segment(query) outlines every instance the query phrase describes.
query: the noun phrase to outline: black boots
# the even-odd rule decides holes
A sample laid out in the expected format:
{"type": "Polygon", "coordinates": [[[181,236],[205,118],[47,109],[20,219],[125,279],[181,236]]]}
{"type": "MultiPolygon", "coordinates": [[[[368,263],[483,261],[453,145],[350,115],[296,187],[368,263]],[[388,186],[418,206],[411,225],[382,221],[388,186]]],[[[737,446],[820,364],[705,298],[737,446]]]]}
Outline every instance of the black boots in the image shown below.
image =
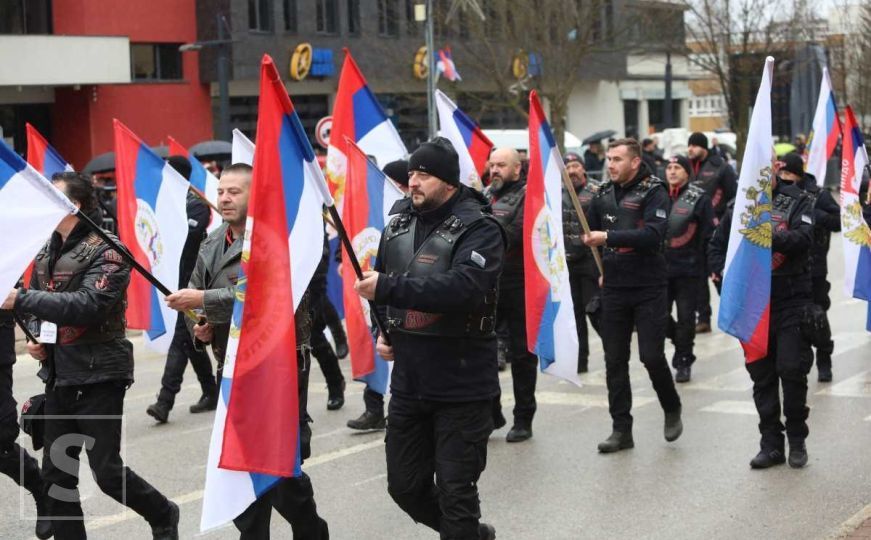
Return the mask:
{"type": "Polygon", "coordinates": [[[816,364],[818,371],[818,382],[832,382],[832,370],[831,357],[817,352],[816,364]]]}
{"type": "Polygon", "coordinates": [[[344,379],[342,379],[339,385],[328,386],[328,391],[327,410],[333,411],[341,409],[345,402],[344,393],[346,387],[346,383],[344,379]]]}
{"type": "Polygon", "coordinates": [[[785,456],[781,450],[772,450],[762,449],[750,462],[750,467],[753,469],[765,469],[777,465],[785,463],[785,456]]]}
{"type": "Polygon", "coordinates": [[[514,421],[515,423],[506,436],[506,441],[510,443],[525,441],[533,437],[531,426],[531,423],[514,421]]]}
{"type": "Polygon", "coordinates": [[[613,431],[609,437],[598,445],[598,451],[601,453],[611,453],[626,449],[634,448],[634,442],[631,432],[625,432],[613,431]]]}
{"type": "Polygon", "coordinates": [[[672,442],[678,439],[682,433],[683,427],[681,419],[681,408],[676,411],[670,412],[665,412],[664,431],[665,441],[672,442]]]}
{"type": "Polygon", "coordinates": [[[149,416],[153,417],[158,423],[162,424],[168,422],[168,417],[171,407],[168,403],[159,400],[147,407],[146,412],[149,416]]]}
{"type": "Polygon", "coordinates": [[[480,540],[495,540],[496,538],[495,529],[492,525],[484,523],[479,523],[478,531],[480,540]]]}
{"type": "Polygon", "coordinates": [[[195,414],[210,411],[214,411],[217,407],[217,403],[218,397],[216,393],[212,394],[203,394],[197,403],[194,404],[189,407],[189,412],[195,414]]]}
{"type": "Polygon", "coordinates": [[[791,468],[802,468],[807,464],[808,456],[804,440],[799,442],[790,442],[789,447],[788,463],[791,468]]]}
{"type": "Polygon", "coordinates": [[[180,514],[178,505],[169,500],[170,507],[170,511],[167,522],[158,526],[152,525],[152,530],[153,540],[179,540],[178,527],[180,518],[180,514]]]}
{"type": "Polygon", "coordinates": [[[364,431],[381,430],[385,429],[386,423],[383,413],[379,414],[366,410],[356,419],[348,420],[346,426],[352,429],[364,431]]]}

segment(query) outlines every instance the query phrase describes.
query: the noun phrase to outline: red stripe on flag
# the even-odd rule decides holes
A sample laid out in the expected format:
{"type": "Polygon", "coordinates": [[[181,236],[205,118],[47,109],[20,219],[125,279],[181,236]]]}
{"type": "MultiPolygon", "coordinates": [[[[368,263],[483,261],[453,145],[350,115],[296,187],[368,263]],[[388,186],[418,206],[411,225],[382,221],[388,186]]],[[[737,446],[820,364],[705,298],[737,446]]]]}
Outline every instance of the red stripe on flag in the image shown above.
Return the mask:
{"type": "Polygon", "coordinates": [[[180,155],[185,157],[189,157],[188,149],[182,145],[176,140],[172,136],[168,136],[169,155],[180,155]]]}
{"type": "Polygon", "coordinates": [[[40,133],[30,124],[26,122],[27,161],[31,166],[42,174],[44,171],[44,161],[48,143],[40,133]]]}
{"type": "Polygon", "coordinates": [[[249,218],[253,220],[249,253],[243,253],[242,268],[247,280],[240,335],[233,374],[219,468],[262,473],[286,477],[293,476],[299,438],[299,408],[295,325],[286,213],[279,142],[284,115],[290,113],[288,96],[271,58],[265,54],[261,66],[260,95],[255,156],[248,211],[249,218]]]}
{"type": "Polygon", "coordinates": [[[766,307],[749,341],[747,342],[741,342],[745,355],[745,362],[748,364],[762,359],[767,356],[769,336],[769,326],[770,302],[766,307]]]}
{"type": "MultiPolygon", "coordinates": [[[[348,49],[344,48],[345,55],[340,76],[332,114],[333,120],[329,146],[339,150],[345,157],[349,151],[345,138],[356,142],[354,117],[353,96],[356,92],[366,85],[366,81],[348,49]]],[[[328,173],[329,186],[331,194],[338,199],[341,199],[345,181],[345,178],[337,178],[328,173]]],[[[328,158],[331,157],[328,149],[328,158]]]]}

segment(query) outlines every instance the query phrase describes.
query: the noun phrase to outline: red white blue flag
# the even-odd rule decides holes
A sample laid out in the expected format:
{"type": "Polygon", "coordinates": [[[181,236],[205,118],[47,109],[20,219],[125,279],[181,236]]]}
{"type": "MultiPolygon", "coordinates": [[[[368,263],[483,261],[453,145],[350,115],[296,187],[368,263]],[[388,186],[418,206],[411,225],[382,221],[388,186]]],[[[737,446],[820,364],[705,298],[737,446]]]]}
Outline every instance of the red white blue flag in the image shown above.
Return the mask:
{"type": "Polygon", "coordinates": [[[768,348],[772,253],[771,247],[772,231],[771,209],[772,199],[772,187],[771,183],[773,154],[772,139],[771,102],[770,98],[774,59],[767,57],[750,122],[748,137],[740,172],[725,264],[718,320],[718,325],[721,330],[738,338],[742,345],[747,364],[766,357],[768,348]]]}
{"type": "Polygon", "coordinates": [[[471,187],[480,186],[480,179],[486,167],[493,144],[483,132],[478,124],[457,107],[455,103],[439,90],[435,90],[435,96],[439,120],[440,134],[450,140],[459,155],[460,173],[461,182],[471,187]]]}
{"type": "Polygon", "coordinates": [[[331,192],[340,208],[343,201],[347,171],[348,149],[346,139],[353,141],[368,155],[374,156],[378,166],[382,167],[388,163],[405,157],[408,152],[395,127],[374,95],[349,51],[346,49],[333,110],[333,121],[327,153],[326,171],[331,192]]]}
{"type": "Polygon", "coordinates": [[[446,79],[453,82],[462,80],[456,68],[456,66],[453,60],[451,50],[449,46],[446,46],[438,51],[438,58],[436,64],[437,69],[439,74],[443,75],[446,79]]]}
{"type": "MultiPolygon", "coordinates": [[[[188,229],[186,210],[186,199],[189,182],[155,153],[125,125],[116,119],[114,123],[118,227],[119,237],[136,260],[166,286],[175,286],[179,280],[179,264],[188,229]]],[[[178,314],[166,305],[156,287],[138,273],[133,272],[127,293],[128,304],[126,316],[129,328],[144,330],[146,345],[159,352],[168,352],[178,314]]]]}
{"type": "MultiPolygon", "coordinates": [[[[375,164],[371,162],[358,146],[348,141],[349,150],[345,200],[342,220],[362,270],[371,270],[374,265],[383,229],[388,221],[388,214],[394,203],[403,197],[402,193],[375,164]]],[[[388,392],[390,365],[375,352],[375,341],[372,333],[369,303],[352,290],[356,277],[352,266],[346,256],[342,264],[343,297],[352,371],[352,376],[367,383],[372,389],[383,395],[388,392]]]]}
{"type": "Polygon", "coordinates": [[[842,155],[841,182],[841,227],[845,267],[844,290],[847,296],[871,301],[871,229],[863,217],[859,191],[863,173],[869,160],[862,134],[851,107],[847,106],[845,113],[845,119],[842,155]]]}
{"type": "Polygon", "coordinates": [[[229,341],[208,459],[201,530],[217,527],[235,518],[282,477],[298,476],[301,472],[297,363],[296,354],[295,313],[321,258],[323,227],[321,205],[333,203],[311,147],[272,59],[266,54],[262,59],[256,146],[246,228],[229,341]]]}
{"type": "Polygon", "coordinates": [[[232,141],[231,160],[233,164],[238,163],[244,163],[253,166],[254,158],[254,143],[238,129],[234,129],[232,133],[232,141]]]}
{"type": "Polygon", "coordinates": [[[829,74],[827,66],[823,71],[819,97],[813,121],[807,164],[807,172],[815,176],[818,185],[822,186],[825,180],[827,162],[833,155],[842,131],[841,123],[837,112],[837,108],[829,74]]]}
{"type": "Polygon", "coordinates": [[[54,174],[62,172],[73,171],[72,166],[64,160],[61,156],[35,128],[30,123],[26,123],[27,155],[27,162],[29,163],[47,179],[50,180],[54,174]]]}
{"type": "MultiPolygon", "coordinates": [[[[189,152],[187,148],[182,145],[172,137],[168,137],[170,155],[180,155],[186,157],[191,165],[190,186],[213,205],[217,207],[218,203],[217,196],[218,182],[218,178],[205,168],[199,160],[189,152]]],[[[207,228],[207,232],[210,233],[219,227],[223,222],[221,214],[211,207],[211,213],[210,222],[207,228]]]]}
{"type": "Polygon", "coordinates": [[[526,323],[528,350],[539,357],[542,371],[580,385],[577,374],[578,340],[563,239],[562,206],[563,162],[536,92],[532,91],[529,98],[529,169],[524,206],[523,248],[525,289],[526,323]]]}

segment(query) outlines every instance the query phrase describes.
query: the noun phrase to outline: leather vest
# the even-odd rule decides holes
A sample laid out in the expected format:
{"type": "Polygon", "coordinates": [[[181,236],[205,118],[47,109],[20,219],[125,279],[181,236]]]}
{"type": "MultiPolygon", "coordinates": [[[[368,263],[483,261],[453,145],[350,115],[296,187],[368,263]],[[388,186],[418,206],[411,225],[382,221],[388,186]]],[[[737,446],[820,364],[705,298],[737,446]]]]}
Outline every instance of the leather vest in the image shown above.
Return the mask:
{"type": "MultiPolygon", "coordinates": [[[[649,176],[633,186],[629,192],[625,194],[618,205],[616,200],[614,184],[610,182],[603,184],[600,194],[600,206],[602,213],[601,224],[606,231],[627,230],[639,229],[644,227],[644,202],[648,193],[658,185],[664,185],[663,181],[653,176],[649,176]]],[[[633,248],[606,248],[606,252],[610,250],[619,253],[629,253],[637,251],[633,248]]],[[[662,252],[662,245],[657,252],[662,252]]]]}
{"type": "MultiPolygon", "coordinates": [[[[772,251],[772,276],[787,276],[800,274],[806,271],[809,250],[802,254],[789,256],[780,252],[772,251]]],[[[772,205],[771,215],[773,232],[789,230],[790,226],[790,219],[798,201],[794,198],[782,193],[776,193],[772,205]]]]}
{"type": "MultiPolygon", "coordinates": [[[[50,275],[48,244],[35,257],[34,271],[37,277],[40,290],[51,292],[72,292],[78,290],[85,274],[93,263],[93,259],[105,250],[106,246],[98,234],[91,232],[79,244],[62,254],[55,263],[50,275]]],[[[66,326],[58,328],[57,344],[74,344],[79,345],[101,343],[115,339],[124,339],[126,324],[125,314],[126,304],[126,291],[120,300],[111,306],[100,323],[89,326],[66,326]]]]}
{"type": "Polygon", "coordinates": [[[507,227],[514,222],[519,212],[522,212],[524,198],[526,191],[526,183],[523,186],[514,190],[495,200],[491,192],[488,197],[493,201],[491,205],[493,216],[503,227],[507,227]]]}
{"type": "MultiPolygon", "coordinates": [[[[581,225],[570,196],[564,187],[562,205],[563,232],[567,263],[593,256],[590,250],[582,241],[581,237],[583,233],[581,225]]],[[[586,183],[577,195],[583,211],[588,215],[590,204],[599,188],[599,184],[588,179],[586,183]]]]}
{"type": "Polygon", "coordinates": [[[700,186],[689,184],[673,204],[668,218],[667,245],[668,249],[680,249],[691,243],[695,238],[699,224],[694,220],[695,208],[699,200],[705,192],[700,186]]]}
{"type": "MultiPolygon", "coordinates": [[[[415,277],[424,277],[445,273],[451,269],[454,250],[462,237],[474,222],[465,223],[455,215],[451,215],[428,236],[415,252],[414,241],[417,217],[409,213],[402,213],[391,220],[384,233],[385,243],[385,271],[389,276],[404,275],[415,277]]],[[[486,294],[481,306],[466,314],[451,314],[431,313],[387,306],[388,324],[391,330],[410,334],[441,337],[490,337],[494,335],[497,291],[496,286],[486,294]]],[[[492,219],[492,217],[482,214],[479,219],[492,219]]]]}

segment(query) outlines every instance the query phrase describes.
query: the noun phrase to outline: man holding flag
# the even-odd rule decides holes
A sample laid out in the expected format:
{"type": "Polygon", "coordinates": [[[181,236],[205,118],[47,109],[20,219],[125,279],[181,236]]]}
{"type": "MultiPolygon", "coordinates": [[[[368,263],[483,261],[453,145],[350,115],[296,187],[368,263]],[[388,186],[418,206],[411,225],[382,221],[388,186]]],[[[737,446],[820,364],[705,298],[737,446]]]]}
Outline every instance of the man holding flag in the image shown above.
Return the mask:
{"type": "Polygon", "coordinates": [[[447,139],[437,138],[420,146],[408,160],[410,197],[399,200],[390,211],[393,218],[382,233],[374,271],[367,272],[354,284],[359,296],[385,306],[391,335],[378,337],[377,351],[386,361],[394,360],[388,416],[386,446],[388,491],[398,505],[416,521],[440,532],[442,538],[495,539],[495,528],[481,522],[477,482],[486,465],[487,441],[493,429],[492,401],[499,391],[494,330],[497,285],[506,243],[499,224],[491,217],[487,202],[480,194],[460,184],[458,155],[447,139]]]}

